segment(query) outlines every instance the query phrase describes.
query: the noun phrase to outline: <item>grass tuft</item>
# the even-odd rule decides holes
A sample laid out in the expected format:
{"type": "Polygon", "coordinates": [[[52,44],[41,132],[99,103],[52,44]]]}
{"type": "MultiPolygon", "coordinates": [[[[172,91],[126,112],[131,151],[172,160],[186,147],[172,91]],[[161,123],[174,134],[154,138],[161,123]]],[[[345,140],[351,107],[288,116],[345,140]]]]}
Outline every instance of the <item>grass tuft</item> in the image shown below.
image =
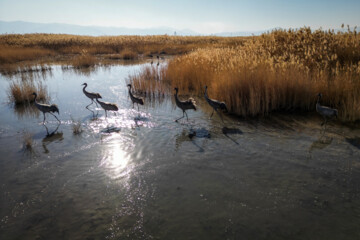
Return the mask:
{"type": "Polygon", "coordinates": [[[33,102],[34,98],[33,94],[35,91],[38,95],[38,100],[43,101],[47,101],[49,97],[47,88],[46,87],[43,83],[42,81],[24,80],[15,80],[10,83],[8,90],[8,98],[11,102],[17,104],[15,105],[26,104],[33,102]]]}
{"type": "Polygon", "coordinates": [[[80,120],[76,121],[72,119],[72,126],[73,134],[78,135],[82,132],[81,122],[80,120]]]}

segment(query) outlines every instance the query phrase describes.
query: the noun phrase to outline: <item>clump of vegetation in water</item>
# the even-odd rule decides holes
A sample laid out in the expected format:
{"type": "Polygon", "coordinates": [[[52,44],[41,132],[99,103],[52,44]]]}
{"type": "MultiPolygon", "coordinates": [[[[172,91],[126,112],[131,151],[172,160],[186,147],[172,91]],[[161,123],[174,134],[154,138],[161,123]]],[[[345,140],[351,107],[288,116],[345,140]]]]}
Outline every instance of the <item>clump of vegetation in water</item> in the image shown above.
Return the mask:
{"type": "Polygon", "coordinates": [[[32,95],[35,91],[36,92],[38,96],[38,100],[43,101],[47,101],[49,97],[48,91],[46,86],[41,82],[43,81],[25,80],[15,80],[10,83],[8,90],[8,97],[9,101],[16,104],[17,105],[26,104],[34,101],[34,96],[32,95]]]}
{"type": "Polygon", "coordinates": [[[72,120],[72,126],[73,134],[78,135],[82,132],[81,122],[80,120],[76,121],[73,119],[72,120]]]}

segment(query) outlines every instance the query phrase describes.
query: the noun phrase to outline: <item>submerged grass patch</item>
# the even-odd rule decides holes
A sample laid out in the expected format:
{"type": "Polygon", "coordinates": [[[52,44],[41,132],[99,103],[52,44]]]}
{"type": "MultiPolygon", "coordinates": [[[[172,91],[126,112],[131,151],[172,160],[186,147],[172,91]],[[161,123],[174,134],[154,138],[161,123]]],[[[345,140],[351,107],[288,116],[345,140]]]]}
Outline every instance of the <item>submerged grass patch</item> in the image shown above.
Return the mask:
{"type": "Polygon", "coordinates": [[[168,91],[178,86],[180,92],[187,94],[191,93],[203,97],[204,85],[208,85],[208,93],[211,98],[225,101],[232,113],[243,116],[249,116],[266,115],[274,111],[315,111],[316,93],[322,92],[324,97],[322,104],[339,109],[339,118],[343,121],[354,121],[360,118],[360,39],[356,32],[336,33],[332,31],[311,31],[308,27],[297,30],[277,30],[246,42],[242,45],[231,47],[214,47],[199,49],[185,55],[174,58],[161,71],[160,75],[145,69],[131,77],[130,81],[142,91],[153,92],[159,88],[168,91]],[[159,75],[159,81],[152,80],[159,75]]]}

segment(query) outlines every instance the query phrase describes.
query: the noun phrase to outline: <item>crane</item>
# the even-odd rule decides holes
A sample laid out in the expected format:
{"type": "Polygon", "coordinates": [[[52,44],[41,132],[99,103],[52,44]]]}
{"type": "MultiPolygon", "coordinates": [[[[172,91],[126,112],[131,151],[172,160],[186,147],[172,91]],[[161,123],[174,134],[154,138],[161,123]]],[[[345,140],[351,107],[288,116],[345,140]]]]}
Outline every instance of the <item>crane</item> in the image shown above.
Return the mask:
{"type": "Polygon", "coordinates": [[[107,116],[107,111],[118,111],[118,108],[116,104],[112,103],[99,101],[97,97],[96,100],[105,111],[106,118],[107,116]]]}
{"type": "Polygon", "coordinates": [[[133,108],[134,107],[134,103],[137,103],[138,109],[139,111],[139,104],[142,105],[144,105],[144,100],[141,98],[136,97],[132,94],[131,89],[132,85],[131,87],[131,84],[126,85],[128,86],[129,90],[129,95],[133,104],[133,108]]]}
{"type": "Polygon", "coordinates": [[[86,108],[95,102],[96,106],[98,106],[96,102],[93,100],[97,98],[102,98],[100,94],[99,93],[89,92],[84,89],[87,87],[87,83],[83,83],[82,85],[84,86],[83,89],[83,93],[89,98],[90,98],[92,102],[88,105],[87,104],[86,108]]]}
{"type": "Polygon", "coordinates": [[[227,113],[228,111],[226,104],[223,102],[217,101],[219,100],[210,99],[207,94],[207,86],[205,86],[205,89],[204,96],[209,105],[213,108],[212,115],[211,113],[210,119],[213,115],[213,114],[215,110],[220,117],[223,122],[224,122],[222,116],[220,114],[217,110],[218,109],[225,110],[227,113]]]}
{"type": "Polygon", "coordinates": [[[38,103],[37,100],[37,93],[34,92],[32,95],[34,95],[34,103],[37,108],[43,113],[44,117],[43,124],[45,124],[45,113],[49,113],[55,117],[59,122],[60,124],[61,122],[53,113],[57,112],[59,115],[59,110],[57,105],[55,104],[51,104],[53,105],[38,103]]]}
{"type": "Polygon", "coordinates": [[[327,118],[338,117],[338,111],[337,109],[333,109],[325,106],[320,105],[320,101],[322,97],[322,95],[323,94],[319,93],[316,105],[316,110],[322,117],[323,115],[324,121],[321,125],[322,126],[327,123],[327,118]]]}
{"type": "Polygon", "coordinates": [[[186,110],[190,109],[194,109],[196,112],[196,103],[194,99],[193,98],[189,98],[189,99],[185,101],[181,101],[179,100],[177,95],[178,93],[178,89],[177,87],[173,89],[176,91],[174,95],[176,104],[183,112],[183,116],[175,120],[176,121],[177,121],[182,118],[184,118],[184,115],[185,113],[188,121],[188,116],[186,112],[186,110]]]}

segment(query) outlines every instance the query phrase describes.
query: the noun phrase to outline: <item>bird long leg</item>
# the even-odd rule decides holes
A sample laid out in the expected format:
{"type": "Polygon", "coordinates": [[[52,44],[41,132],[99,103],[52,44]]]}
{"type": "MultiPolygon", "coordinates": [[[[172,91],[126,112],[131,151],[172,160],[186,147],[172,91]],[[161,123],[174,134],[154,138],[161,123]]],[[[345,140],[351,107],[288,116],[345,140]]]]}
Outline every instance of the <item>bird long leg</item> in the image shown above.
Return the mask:
{"type": "Polygon", "coordinates": [[[96,106],[99,107],[97,103],[97,102],[92,99],[92,103],[95,102],[96,106]]]}
{"type": "Polygon", "coordinates": [[[209,118],[211,118],[213,115],[215,109],[213,108],[212,114],[211,114],[209,118]]]}
{"type": "Polygon", "coordinates": [[[58,121],[60,123],[62,122],[53,114],[54,113],[48,112],[55,117],[58,121]]]}
{"type": "Polygon", "coordinates": [[[137,102],[138,112],[139,110],[139,104],[137,102]]]}
{"type": "Polygon", "coordinates": [[[87,108],[94,103],[93,99],[92,102],[88,105],[85,107],[89,110],[91,110],[87,108]]]}
{"type": "MultiPolygon", "coordinates": [[[[87,108],[94,103],[92,101],[90,104],[86,106],[86,110],[87,109],[93,113],[94,116],[94,111],[90,110],[92,109],[87,108]]],[[[96,102],[95,101],[95,103],[96,103],[96,102]]]]}
{"type": "Polygon", "coordinates": [[[184,112],[186,111],[183,111],[183,116],[175,120],[176,122],[181,119],[184,118],[184,112]]]}
{"type": "Polygon", "coordinates": [[[44,117],[43,122],[44,125],[45,123],[45,113],[43,112],[44,117]]]}
{"type": "Polygon", "coordinates": [[[321,125],[322,127],[325,123],[326,125],[327,120],[325,116],[323,116],[324,120],[321,125]]]}
{"type": "Polygon", "coordinates": [[[93,111],[90,109],[86,107],[87,109],[93,113],[93,115],[95,115],[94,111],[93,111]]]}
{"type": "Polygon", "coordinates": [[[105,109],[105,115],[107,119],[107,111],[105,109]]]}
{"type": "Polygon", "coordinates": [[[184,112],[187,118],[187,122],[188,120],[188,116],[185,110],[184,112]]]}
{"type": "Polygon", "coordinates": [[[224,121],[222,115],[216,110],[215,110],[221,119],[224,124],[224,121]]]}

